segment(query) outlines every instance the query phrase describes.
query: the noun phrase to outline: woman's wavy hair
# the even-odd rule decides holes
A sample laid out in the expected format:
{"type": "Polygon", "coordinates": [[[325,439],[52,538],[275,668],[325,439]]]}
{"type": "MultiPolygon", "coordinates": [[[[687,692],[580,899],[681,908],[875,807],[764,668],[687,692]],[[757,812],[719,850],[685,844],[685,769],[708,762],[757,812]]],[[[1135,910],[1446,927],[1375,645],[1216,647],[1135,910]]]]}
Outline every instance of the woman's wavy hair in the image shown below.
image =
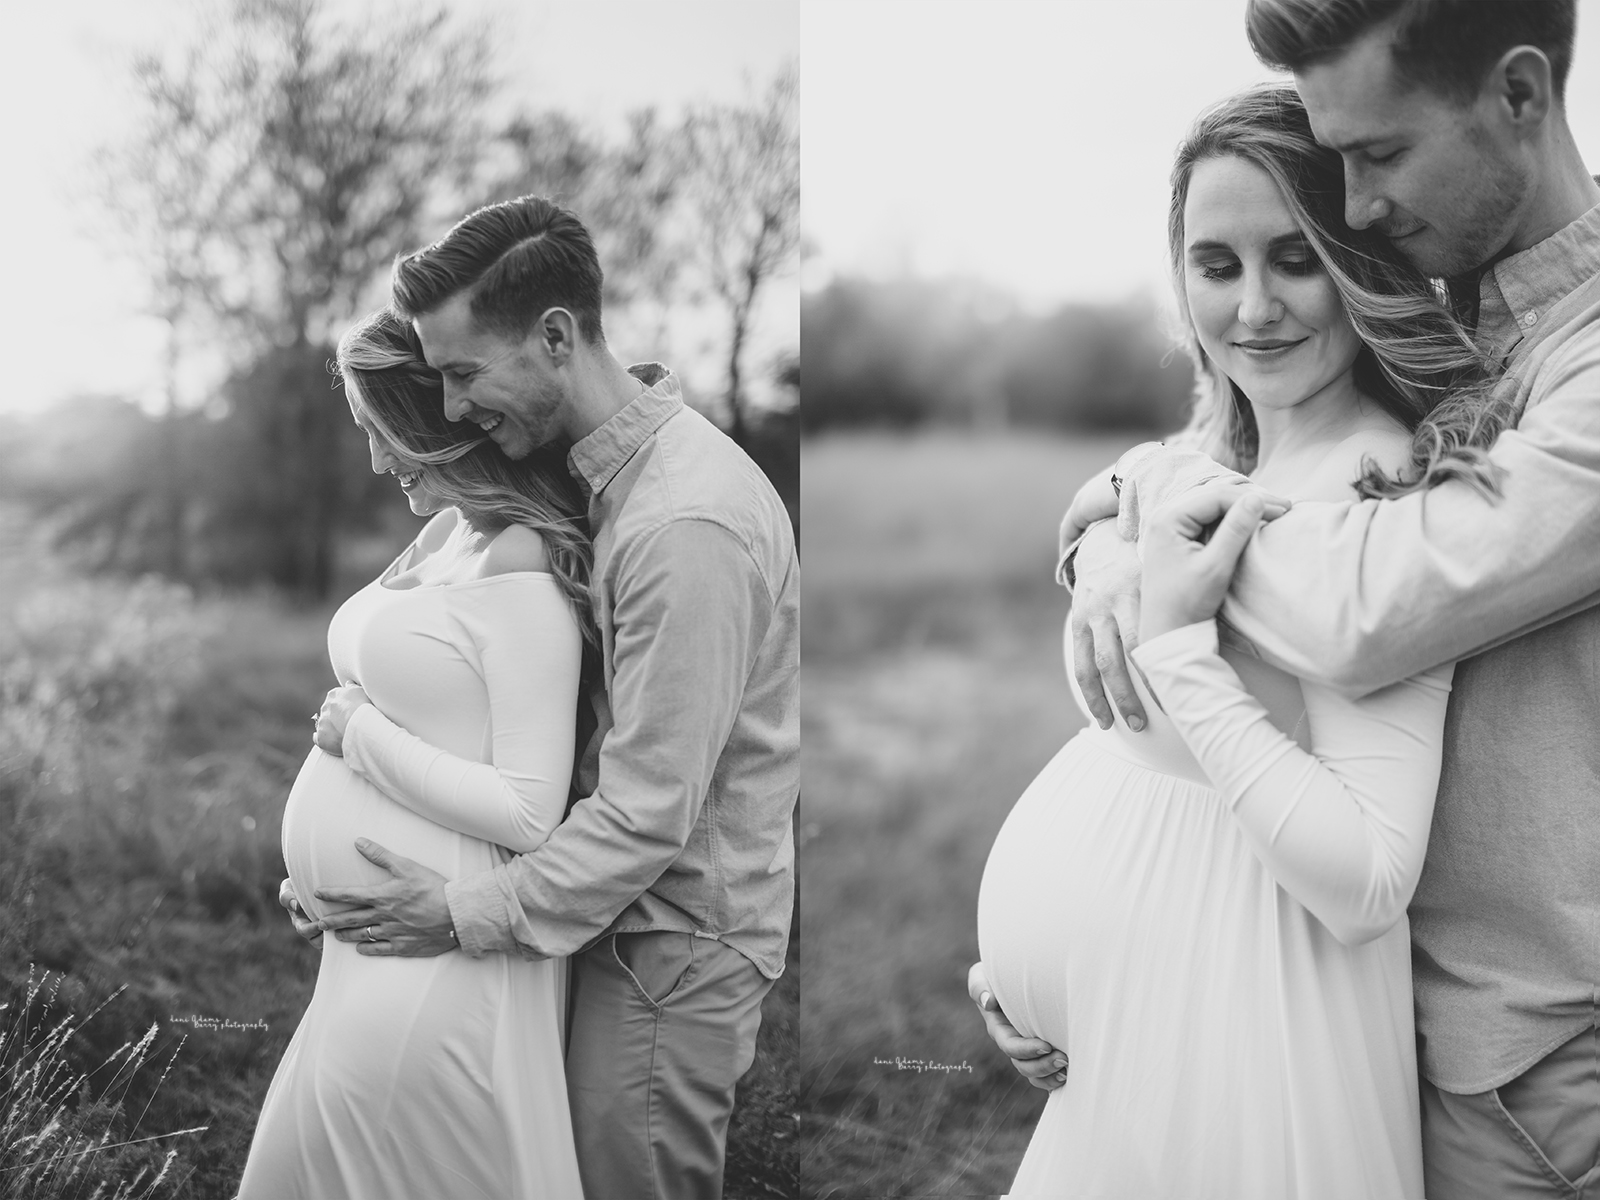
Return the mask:
{"type": "Polygon", "coordinates": [[[373,430],[416,463],[431,492],[458,508],[473,530],[483,537],[516,523],[533,530],[543,538],[550,569],[576,612],[586,643],[599,645],[588,588],[594,550],[587,526],[585,497],[567,469],[564,448],[540,447],[521,460],[510,460],[474,426],[444,416],[442,376],[425,362],[421,345],[411,323],[387,307],[363,319],[339,339],[336,363],[347,393],[355,399],[373,430]]]}
{"type": "Polygon", "coordinates": [[[1495,395],[1496,366],[1474,345],[1468,332],[1443,303],[1439,289],[1374,230],[1353,230],[1345,224],[1341,157],[1316,143],[1304,106],[1292,86],[1265,84],[1230,97],[1201,114],[1180,147],[1172,171],[1168,229],[1170,258],[1186,350],[1196,364],[1197,384],[1191,419],[1182,436],[1228,466],[1246,472],[1254,467],[1259,435],[1247,397],[1202,350],[1188,308],[1184,284],[1184,212],[1193,170],[1200,161],[1234,156],[1263,169],[1276,184],[1295,221],[1330,276],[1362,345],[1353,367],[1354,385],[1413,432],[1411,462],[1395,477],[1389,477],[1369,458],[1355,488],[1364,497],[1391,497],[1425,489],[1451,478],[1461,479],[1487,496],[1498,495],[1498,476],[1485,451],[1517,415],[1511,399],[1495,395]]]}

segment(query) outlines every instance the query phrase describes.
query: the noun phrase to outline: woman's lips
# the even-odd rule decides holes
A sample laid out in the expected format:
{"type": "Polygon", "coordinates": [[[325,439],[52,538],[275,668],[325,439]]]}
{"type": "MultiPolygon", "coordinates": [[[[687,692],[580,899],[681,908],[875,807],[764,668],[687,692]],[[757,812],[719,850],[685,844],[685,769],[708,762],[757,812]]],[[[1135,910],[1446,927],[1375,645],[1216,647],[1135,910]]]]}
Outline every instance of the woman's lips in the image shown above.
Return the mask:
{"type": "Polygon", "coordinates": [[[1270,360],[1283,357],[1309,340],[1307,337],[1293,340],[1279,339],[1263,339],[1246,342],[1234,342],[1234,346],[1251,358],[1259,360],[1270,360]]]}

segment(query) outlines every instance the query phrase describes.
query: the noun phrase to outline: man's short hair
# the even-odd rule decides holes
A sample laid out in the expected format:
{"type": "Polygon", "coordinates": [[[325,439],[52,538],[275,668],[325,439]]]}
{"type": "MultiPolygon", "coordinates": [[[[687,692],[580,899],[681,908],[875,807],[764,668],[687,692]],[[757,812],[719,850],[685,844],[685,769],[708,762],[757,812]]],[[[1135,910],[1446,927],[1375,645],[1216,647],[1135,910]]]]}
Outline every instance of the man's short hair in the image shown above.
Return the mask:
{"type": "Polygon", "coordinates": [[[1528,44],[1542,51],[1550,61],[1555,98],[1562,104],[1575,36],[1576,0],[1249,0],[1246,21],[1249,41],[1258,58],[1267,66],[1296,72],[1336,57],[1376,26],[1395,19],[1392,56],[1401,78],[1464,104],[1476,96],[1486,71],[1507,49],[1528,44]]]}
{"type": "Polygon", "coordinates": [[[499,336],[524,339],[542,313],[555,306],[573,312],[585,342],[602,344],[601,303],[603,276],[590,232],[574,213],[541,196],[526,196],[478,209],[458,222],[443,238],[429,246],[396,259],[392,275],[392,305],[407,319],[430,313],[461,292],[470,289],[470,313],[475,320],[499,336]]]}

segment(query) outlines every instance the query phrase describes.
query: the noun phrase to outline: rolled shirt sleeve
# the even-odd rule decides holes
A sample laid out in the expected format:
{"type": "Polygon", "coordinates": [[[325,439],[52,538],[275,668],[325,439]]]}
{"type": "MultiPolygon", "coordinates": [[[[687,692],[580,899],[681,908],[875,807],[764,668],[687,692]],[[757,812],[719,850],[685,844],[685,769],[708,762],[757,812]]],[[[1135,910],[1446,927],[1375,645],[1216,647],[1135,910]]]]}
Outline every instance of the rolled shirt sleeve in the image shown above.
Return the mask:
{"type": "Polygon", "coordinates": [[[537,958],[572,954],[599,935],[680,856],[713,785],[713,775],[738,713],[744,687],[773,616],[774,600],[751,553],[737,537],[715,520],[677,517],[636,541],[621,573],[610,621],[614,630],[613,675],[608,687],[614,723],[601,742],[597,790],[578,802],[542,846],[493,870],[448,883],[447,898],[463,949],[474,955],[500,950],[537,958]]]}

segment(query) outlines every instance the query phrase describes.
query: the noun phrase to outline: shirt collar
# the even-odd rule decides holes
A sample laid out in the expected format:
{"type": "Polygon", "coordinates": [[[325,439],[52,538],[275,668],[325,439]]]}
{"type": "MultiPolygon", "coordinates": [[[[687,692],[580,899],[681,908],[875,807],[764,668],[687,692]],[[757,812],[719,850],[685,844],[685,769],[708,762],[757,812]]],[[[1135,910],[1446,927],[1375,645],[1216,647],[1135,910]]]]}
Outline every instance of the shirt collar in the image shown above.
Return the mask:
{"type": "Polygon", "coordinates": [[[679,378],[662,364],[651,362],[628,366],[627,371],[644,385],[644,392],[592,432],[573,445],[568,456],[569,469],[594,495],[603,490],[645,441],[684,406],[679,378]]]}
{"type": "Polygon", "coordinates": [[[1540,327],[1540,322],[1558,302],[1600,273],[1600,204],[1562,229],[1525,250],[1505,258],[1484,273],[1480,285],[1479,342],[1505,353],[1514,341],[1540,327]]]}

